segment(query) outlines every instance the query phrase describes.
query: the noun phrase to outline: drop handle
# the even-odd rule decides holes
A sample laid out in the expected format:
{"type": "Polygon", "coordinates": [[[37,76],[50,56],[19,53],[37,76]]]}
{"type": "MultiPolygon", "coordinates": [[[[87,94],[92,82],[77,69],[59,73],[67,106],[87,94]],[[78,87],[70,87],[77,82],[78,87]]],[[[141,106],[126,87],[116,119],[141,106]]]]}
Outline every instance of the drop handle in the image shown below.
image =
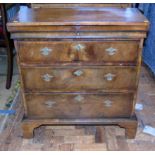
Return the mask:
{"type": "Polygon", "coordinates": [[[84,48],[85,50],[85,46],[81,44],[78,44],[74,46],[74,50],[75,48],[78,52],[83,50],[84,48]]]}
{"type": "Polygon", "coordinates": [[[116,76],[115,74],[109,73],[105,75],[104,74],[104,78],[108,81],[112,81],[116,76]]]}
{"type": "Polygon", "coordinates": [[[72,73],[76,76],[80,76],[83,75],[84,72],[81,70],[77,70],[72,73]]]}
{"type": "Polygon", "coordinates": [[[113,102],[110,100],[105,100],[104,102],[104,106],[107,107],[111,107],[113,102]]]}
{"type": "Polygon", "coordinates": [[[112,56],[113,55],[117,52],[117,49],[112,47],[109,48],[108,47],[105,51],[109,54],[108,55],[112,56]]]}
{"type": "Polygon", "coordinates": [[[74,97],[74,100],[78,102],[82,102],[84,99],[84,97],[80,95],[78,95],[74,97]]]}
{"type": "Polygon", "coordinates": [[[56,105],[56,102],[54,101],[47,101],[43,104],[45,104],[47,108],[51,108],[56,105]]]}
{"type": "Polygon", "coordinates": [[[48,72],[46,75],[45,73],[42,77],[43,80],[47,82],[51,81],[52,78],[53,80],[54,76],[53,75],[49,75],[48,72]]]}
{"type": "Polygon", "coordinates": [[[42,55],[44,56],[48,56],[52,51],[53,50],[47,47],[45,47],[40,50],[42,55]]]}

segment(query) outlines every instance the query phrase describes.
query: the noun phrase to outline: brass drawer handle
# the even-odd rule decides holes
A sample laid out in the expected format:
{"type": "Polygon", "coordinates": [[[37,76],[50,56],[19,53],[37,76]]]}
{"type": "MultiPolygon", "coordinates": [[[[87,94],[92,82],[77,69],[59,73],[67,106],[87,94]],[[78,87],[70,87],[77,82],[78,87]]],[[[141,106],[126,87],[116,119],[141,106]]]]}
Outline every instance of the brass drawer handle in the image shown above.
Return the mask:
{"type": "Polygon", "coordinates": [[[118,49],[116,49],[112,47],[108,48],[107,47],[106,52],[109,53],[107,54],[111,56],[115,54],[117,50],[118,49]]]}
{"type": "Polygon", "coordinates": [[[116,75],[111,73],[107,73],[109,74],[104,75],[105,79],[108,81],[112,81],[116,75]]]}
{"type": "Polygon", "coordinates": [[[48,48],[49,47],[45,47],[41,49],[41,54],[45,56],[48,56],[51,51],[52,53],[52,49],[48,48]]]}
{"type": "Polygon", "coordinates": [[[54,101],[46,101],[45,104],[47,108],[52,108],[55,104],[56,106],[56,102],[54,101]]]}
{"type": "Polygon", "coordinates": [[[81,50],[85,49],[85,46],[81,44],[78,44],[73,47],[78,51],[82,51],[81,50]]]}
{"type": "Polygon", "coordinates": [[[52,75],[46,74],[45,73],[42,77],[44,81],[48,82],[51,81],[52,77],[53,78],[55,77],[52,75]]]}
{"type": "Polygon", "coordinates": [[[81,70],[76,70],[73,74],[76,76],[81,76],[83,73],[83,71],[81,70]]]}
{"type": "Polygon", "coordinates": [[[104,102],[104,106],[107,107],[111,107],[113,102],[109,100],[105,100],[104,102]]]}
{"type": "Polygon", "coordinates": [[[78,96],[74,97],[74,100],[78,102],[80,102],[84,100],[84,97],[80,95],[76,95],[78,96]]]}

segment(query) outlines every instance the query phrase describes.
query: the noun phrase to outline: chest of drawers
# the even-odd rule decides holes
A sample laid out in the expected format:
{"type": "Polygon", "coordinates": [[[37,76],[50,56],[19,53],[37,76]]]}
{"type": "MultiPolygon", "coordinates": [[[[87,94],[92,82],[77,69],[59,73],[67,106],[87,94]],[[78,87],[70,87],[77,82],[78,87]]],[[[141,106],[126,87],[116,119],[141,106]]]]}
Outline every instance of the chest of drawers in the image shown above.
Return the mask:
{"type": "Polygon", "coordinates": [[[124,9],[118,8],[97,8],[93,7],[89,8],[73,7],[75,8],[34,8],[36,9],[21,8],[17,16],[13,21],[6,25],[14,41],[18,56],[18,64],[20,72],[23,101],[25,109],[25,115],[22,122],[23,134],[24,138],[31,138],[33,135],[33,129],[42,125],[82,124],[85,125],[117,125],[126,129],[126,136],[129,138],[134,138],[137,126],[137,120],[134,111],[134,107],[136,100],[136,95],[140,70],[141,60],[141,54],[143,43],[148,27],[148,21],[139,11],[133,8],[124,9]]]}

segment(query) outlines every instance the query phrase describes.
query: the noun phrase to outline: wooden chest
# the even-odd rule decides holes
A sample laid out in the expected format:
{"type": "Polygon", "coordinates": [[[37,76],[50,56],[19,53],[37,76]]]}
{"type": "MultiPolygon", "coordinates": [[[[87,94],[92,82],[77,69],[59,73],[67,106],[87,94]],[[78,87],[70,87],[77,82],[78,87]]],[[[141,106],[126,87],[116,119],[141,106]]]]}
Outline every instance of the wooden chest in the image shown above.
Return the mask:
{"type": "Polygon", "coordinates": [[[126,136],[129,138],[134,138],[137,126],[137,120],[134,111],[136,100],[141,61],[141,54],[143,43],[148,27],[148,21],[137,9],[131,8],[124,9],[122,8],[97,8],[93,7],[55,8],[39,8],[29,9],[24,7],[20,9],[17,17],[11,22],[7,24],[7,28],[11,32],[11,36],[14,40],[15,45],[18,55],[18,63],[20,72],[23,100],[25,108],[25,114],[22,125],[23,129],[23,134],[25,138],[31,138],[33,135],[33,129],[42,125],[78,124],[93,125],[117,125],[126,129],[126,136]]]}

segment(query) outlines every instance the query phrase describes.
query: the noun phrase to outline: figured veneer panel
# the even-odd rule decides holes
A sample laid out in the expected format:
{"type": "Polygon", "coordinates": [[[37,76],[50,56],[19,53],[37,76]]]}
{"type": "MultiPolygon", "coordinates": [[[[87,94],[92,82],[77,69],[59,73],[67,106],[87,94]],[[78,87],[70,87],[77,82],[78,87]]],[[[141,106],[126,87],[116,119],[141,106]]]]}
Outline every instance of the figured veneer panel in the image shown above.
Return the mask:
{"type": "Polygon", "coordinates": [[[75,41],[77,40],[73,41],[24,41],[18,42],[19,50],[20,62],[26,64],[45,64],[66,63],[78,62],[83,63],[99,63],[97,64],[110,62],[125,63],[129,63],[127,62],[135,63],[137,62],[138,54],[139,41],[132,41],[128,40],[124,41],[94,41],[96,40],[90,41],[85,40],[81,41],[75,41]]]}
{"type": "Polygon", "coordinates": [[[26,92],[31,91],[36,92],[34,91],[49,92],[69,92],[76,91],[74,92],[97,91],[102,91],[106,90],[110,91],[129,90],[135,90],[136,88],[136,76],[137,72],[136,67],[122,66],[110,66],[90,67],[86,67],[82,66],[83,67],[33,67],[23,67],[22,70],[22,76],[24,87],[24,88],[26,92]]]}
{"type": "Polygon", "coordinates": [[[120,94],[122,93],[96,94],[91,94],[69,93],[48,93],[40,94],[42,93],[38,93],[36,94],[25,94],[28,110],[28,117],[31,118],[35,118],[39,119],[46,118],[48,119],[53,118],[67,119],[68,118],[98,118],[111,117],[109,118],[116,117],[130,117],[132,108],[133,96],[133,94],[128,93],[120,94]]]}

